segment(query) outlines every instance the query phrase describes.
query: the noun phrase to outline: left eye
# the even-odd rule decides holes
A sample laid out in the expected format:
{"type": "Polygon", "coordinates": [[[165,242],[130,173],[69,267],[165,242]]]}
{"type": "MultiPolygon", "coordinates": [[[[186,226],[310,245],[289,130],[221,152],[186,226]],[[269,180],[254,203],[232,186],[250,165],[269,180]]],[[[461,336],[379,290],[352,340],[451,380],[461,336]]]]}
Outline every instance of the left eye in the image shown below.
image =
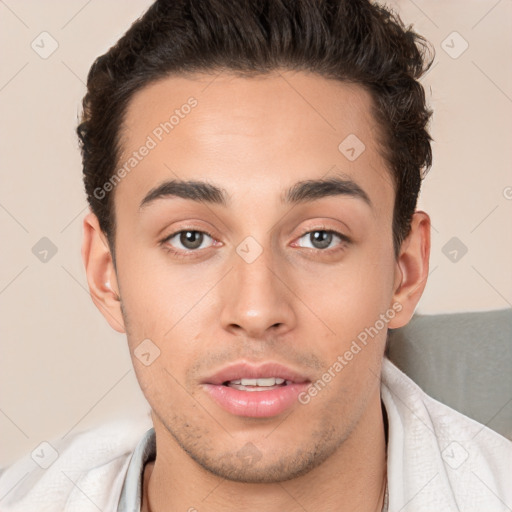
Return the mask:
{"type": "Polygon", "coordinates": [[[302,247],[306,247],[320,250],[329,248],[333,242],[339,242],[346,241],[346,237],[334,231],[324,230],[314,230],[316,231],[311,231],[305,234],[299,238],[299,246],[302,247]],[[304,239],[312,245],[304,245],[300,241],[300,240],[304,239]]]}
{"type": "Polygon", "coordinates": [[[194,230],[184,230],[176,233],[168,237],[165,241],[175,248],[180,249],[190,250],[203,249],[209,245],[203,245],[207,239],[213,240],[211,236],[206,233],[200,231],[194,230]],[[181,247],[176,247],[175,243],[176,244],[181,244],[181,247]]]}

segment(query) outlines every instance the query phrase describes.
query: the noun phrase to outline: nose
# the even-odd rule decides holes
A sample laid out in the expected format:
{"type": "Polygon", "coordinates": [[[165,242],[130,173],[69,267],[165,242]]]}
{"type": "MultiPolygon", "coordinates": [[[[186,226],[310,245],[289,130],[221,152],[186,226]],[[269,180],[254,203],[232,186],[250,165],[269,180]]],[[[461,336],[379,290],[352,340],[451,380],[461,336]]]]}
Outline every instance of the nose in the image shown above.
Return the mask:
{"type": "Polygon", "coordinates": [[[276,266],[270,249],[266,249],[252,262],[247,261],[236,252],[233,256],[233,267],[223,284],[223,305],[221,311],[221,319],[222,327],[234,334],[242,334],[249,338],[262,340],[269,336],[274,336],[285,333],[294,328],[297,320],[293,305],[294,297],[291,284],[284,269],[276,266]]]}

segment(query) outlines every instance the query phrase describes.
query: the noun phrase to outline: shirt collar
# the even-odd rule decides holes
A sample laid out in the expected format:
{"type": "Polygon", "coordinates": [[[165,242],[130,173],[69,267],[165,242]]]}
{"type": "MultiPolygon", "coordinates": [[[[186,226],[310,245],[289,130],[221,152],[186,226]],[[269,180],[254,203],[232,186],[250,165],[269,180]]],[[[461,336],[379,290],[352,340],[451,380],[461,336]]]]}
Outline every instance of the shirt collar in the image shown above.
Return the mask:
{"type": "Polygon", "coordinates": [[[154,428],[150,428],[144,435],[138,443],[131,457],[122,490],[117,510],[119,512],[140,512],[142,504],[142,492],[144,469],[145,464],[156,459],[156,440],[154,428]]]}

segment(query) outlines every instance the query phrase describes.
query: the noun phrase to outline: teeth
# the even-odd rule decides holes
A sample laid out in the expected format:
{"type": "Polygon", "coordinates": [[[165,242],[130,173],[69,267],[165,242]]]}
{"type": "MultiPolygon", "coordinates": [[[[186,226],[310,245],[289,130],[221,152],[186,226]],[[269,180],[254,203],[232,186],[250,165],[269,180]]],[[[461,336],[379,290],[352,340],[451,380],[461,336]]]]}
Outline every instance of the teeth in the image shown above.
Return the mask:
{"type": "Polygon", "coordinates": [[[284,379],[269,377],[270,378],[247,379],[241,379],[240,384],[244,386],[255,386],[262,387],[273,386],[281,384],[284,382],[284,379]]]}
{"type": "Polygon", "coordinates": [[[260,387],[270,387],[283,384],[285,380],[281,378],[268,377],[270,378],[263,378],[253,379],[247,378],[237,379],[229,381],[229,385],[253,386],[260,387]]]}

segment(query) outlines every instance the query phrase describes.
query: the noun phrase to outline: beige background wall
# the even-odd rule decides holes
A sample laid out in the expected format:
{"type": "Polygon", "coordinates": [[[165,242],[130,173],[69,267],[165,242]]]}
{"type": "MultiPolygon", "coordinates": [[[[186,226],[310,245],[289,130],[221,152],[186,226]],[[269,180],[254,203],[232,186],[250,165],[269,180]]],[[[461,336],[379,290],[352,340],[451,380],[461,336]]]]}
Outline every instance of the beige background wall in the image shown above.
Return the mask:
{"type": "MultiPolygon", "coordinates": [[[[113,419],[130,415],[148,408],[137,384],[123,337],[110,329],[90,300],[80,257],[81,221],[87,208],[81,181],[81,167],[74,130],[87,72],[95,57],[106,51],[151,2],[145,0],[103,1],[70,0],[66,1],[6,0],[0,2],[0,45],[2,56],[0,71],[0,154],[1,176],[0,201],[0,234],[2,242],[0,273],[0,344],[0,434],[2,441],[1,466],[36,447],[39,443],[113,419]],[[42,263],[31,250],[45,236],[58,251],[42,263]]],[[[452,0],[448,2],[400,0],[394,3],[405,21],[412,24],[434,44],[437,54],[434,66],[424,80],[433,109],[434,165],[424,185],[420,207],[430,213],[434,227],[430,281],[417,311],[426,313],[512,308],[512,152],[512,70],[510,63],[512,36],[512,2],[508,0],[452,0]]]]}

